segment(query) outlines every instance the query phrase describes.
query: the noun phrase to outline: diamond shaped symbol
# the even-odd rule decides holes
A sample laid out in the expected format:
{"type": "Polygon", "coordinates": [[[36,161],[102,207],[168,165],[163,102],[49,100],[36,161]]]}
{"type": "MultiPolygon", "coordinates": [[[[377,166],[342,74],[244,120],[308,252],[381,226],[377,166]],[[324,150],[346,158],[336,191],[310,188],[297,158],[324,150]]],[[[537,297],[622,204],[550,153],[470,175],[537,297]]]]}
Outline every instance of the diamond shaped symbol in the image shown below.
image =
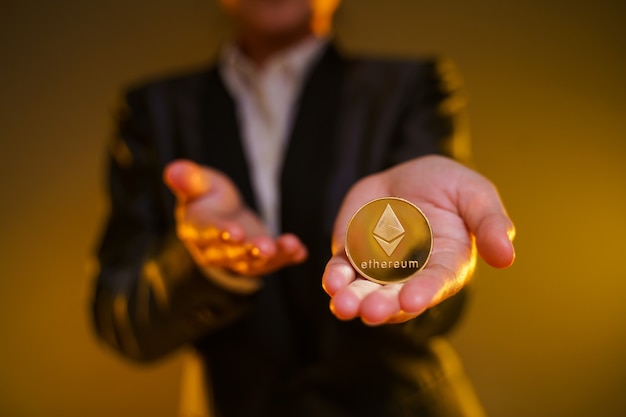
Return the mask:
{"type": "Polygon", "coordinates": [[[391,256],[405,235],[405,230],[390,205],[388,203],[373,231],[374,237],[384,251],[389,256],[391,256]]]}

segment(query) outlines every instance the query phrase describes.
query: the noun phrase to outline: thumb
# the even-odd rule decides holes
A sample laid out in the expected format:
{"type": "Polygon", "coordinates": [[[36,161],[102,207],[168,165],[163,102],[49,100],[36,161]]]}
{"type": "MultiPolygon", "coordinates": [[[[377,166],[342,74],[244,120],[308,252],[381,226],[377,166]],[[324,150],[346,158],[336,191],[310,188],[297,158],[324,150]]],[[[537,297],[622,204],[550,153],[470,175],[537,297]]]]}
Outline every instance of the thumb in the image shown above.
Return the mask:
{"type": "Polygon", "coordinates": [[[197,164],[189,160],[179,159],[170,163],[165,167],[163,177],[165,183],[177,197],[181,201],[190,201],[204,194],[209,190],[210,184],[210,175],[197,164]]]}

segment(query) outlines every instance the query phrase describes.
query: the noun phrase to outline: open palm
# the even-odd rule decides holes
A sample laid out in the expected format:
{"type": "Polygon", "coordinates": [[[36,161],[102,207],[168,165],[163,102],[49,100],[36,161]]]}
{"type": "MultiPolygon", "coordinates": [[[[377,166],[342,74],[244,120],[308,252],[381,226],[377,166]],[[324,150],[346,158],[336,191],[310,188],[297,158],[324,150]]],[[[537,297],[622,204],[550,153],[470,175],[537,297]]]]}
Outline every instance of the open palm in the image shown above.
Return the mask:
{"type": "Polygon", "coordinates": [[[178,160],[169,164],[164,173],[164,180],[177,197],[176,212],[177,232],[178,236],[199,266],[209,268],[222,268],[243,275],[259,277],[287,266],[303,262],[307,256],[307,249],[297,237],[291,234],[284,234],[277,237],[272,237],[259,217],[245,205],[234,183],[221,172],[186,160],[178,160]]]}

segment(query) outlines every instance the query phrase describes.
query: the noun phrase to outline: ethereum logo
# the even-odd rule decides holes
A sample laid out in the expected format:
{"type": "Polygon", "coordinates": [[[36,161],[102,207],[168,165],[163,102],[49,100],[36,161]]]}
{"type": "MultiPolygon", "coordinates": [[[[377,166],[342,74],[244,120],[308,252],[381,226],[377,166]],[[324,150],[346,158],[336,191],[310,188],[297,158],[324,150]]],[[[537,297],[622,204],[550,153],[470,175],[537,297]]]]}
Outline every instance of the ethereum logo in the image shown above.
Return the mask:
{"type": "Polygon", "coordinates": [[[405,231],[399,220],[388,203],[373,232],[375,239],[388,256],[390,257],[404,237],[405,231]]]}

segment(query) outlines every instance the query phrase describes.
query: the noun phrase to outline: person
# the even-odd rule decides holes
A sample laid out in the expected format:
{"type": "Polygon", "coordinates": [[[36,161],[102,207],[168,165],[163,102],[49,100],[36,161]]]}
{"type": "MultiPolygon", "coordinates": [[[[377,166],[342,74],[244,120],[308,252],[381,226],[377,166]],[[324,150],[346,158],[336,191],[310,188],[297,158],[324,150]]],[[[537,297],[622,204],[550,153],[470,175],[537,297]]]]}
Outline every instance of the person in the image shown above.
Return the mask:
{"type": "Polygon", "coordinates": [[[459,162],[457,121],[461,109],[458,86],[436,59],[401,60],[348,56],[340,52],[328,35],[337,0],[221,0],[226,11],[234,18],[237,30],[232,43],[224,45],[215,64],[208,69],[159,78],[130,88],[119,121],[119,131],[110,148],[109,176],[111,209],[98,249],[99,268],[93,302],[94,323],[100,337],[124,355],[138,361],[152,361],[191,343],[202,357],[210,387],[212,415],[228,417],[248,416],[465,416],[482,414],[445,336],[461,315],[477,254],[493,267],[507,267],[514,261],[513,226],[494,187],[486,178],[459,162]],[[400,196],[418,205],[430,220],[434,236],[433,253],[427,266],[405,283],[382,285],[360,278],[347,260],[343,241],[348,220],[362,204],[381,196],[400,196]]]}

